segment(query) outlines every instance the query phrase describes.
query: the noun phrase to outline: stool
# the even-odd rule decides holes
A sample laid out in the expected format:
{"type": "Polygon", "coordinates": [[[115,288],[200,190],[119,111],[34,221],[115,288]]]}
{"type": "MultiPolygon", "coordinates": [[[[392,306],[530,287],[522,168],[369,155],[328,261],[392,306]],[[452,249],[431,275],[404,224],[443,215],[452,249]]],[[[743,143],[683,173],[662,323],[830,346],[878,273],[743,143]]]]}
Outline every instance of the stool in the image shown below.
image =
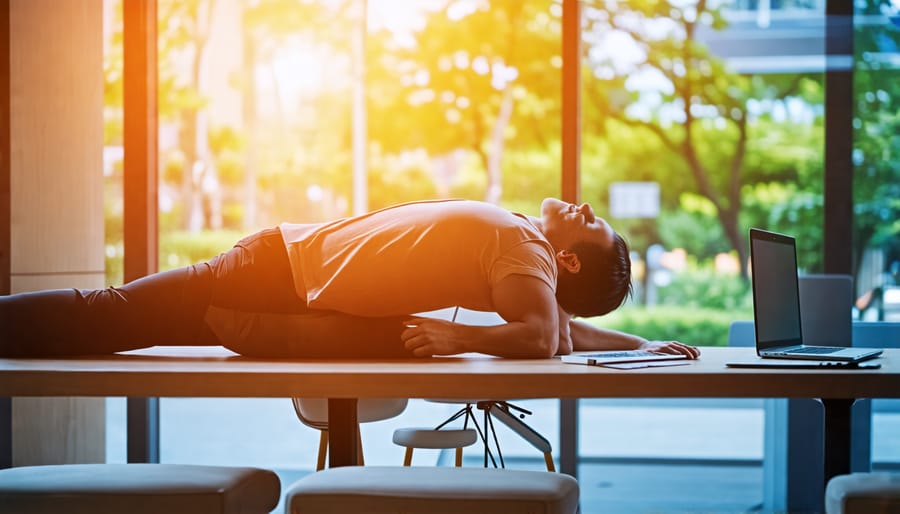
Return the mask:
{"type": "Polygon", "coordinates": [[[836,476],[827,483],[825,503],[826,514],[900,514],[900,474],[881,472],[876,473],[855,473],[836,476]]]}
{"type": "Polygon", "coordinates": [[[577,481],[568,475],[538,471],[514,470],[491,468],[427,467],[392,467],[357,466],[334,468],[308,475],[291,486],[286,493],[286,514],[364,512],[378,514],[402,512],[411,513],[446,514],[464,512],[468,514],[524,513],[561,514],[575,514],[578,508],[579,490],[577,481]]]}
{"type": "Polygon", "coordinates": [[[258,468],[164,464],[66,464],[16,467],[0,470],[0,503],[4,512],[35,514],[53,513],[82,514],[104,512],[140,513],[243,514],[266,514],[276,507],[280,498],[280,480],[274,472],[258,468]]]}
{"type": "Polygon", "coordinates": [[[455,449],[455,466],[462,466],[463,448],[473,444],[479,439],[476,431],[472,429],[446,429],[412,428],[401,428],[394,431],[392,441],[396,444],[406,448],[403,466],[411,466],[414,448],[437,449],[455,449]]]}

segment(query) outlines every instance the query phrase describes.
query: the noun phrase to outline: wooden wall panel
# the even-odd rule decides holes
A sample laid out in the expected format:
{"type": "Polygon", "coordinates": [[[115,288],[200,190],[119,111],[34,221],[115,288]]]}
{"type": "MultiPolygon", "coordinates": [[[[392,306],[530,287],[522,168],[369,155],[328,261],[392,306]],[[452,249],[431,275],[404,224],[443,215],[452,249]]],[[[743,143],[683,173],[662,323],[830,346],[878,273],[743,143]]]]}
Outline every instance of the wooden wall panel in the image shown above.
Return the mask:
{"type": "MultiPolygon", "coordinates": [[[[39,289],[73,287],[100,287],[104,281],[104,235],[102,173],[103,122],[102,27],[102,0],[9,0],[10,200],[10,276],[12,292],[39,289]]],[[[105,403],[103,398],[15,398],[12,407],[12,465],[103,461],[105,457],[105,403]]]]}
{"type": "Polygon", "coordinates": [[[101,463],[105,461],[105,398],[90,398],[62,397],[60,398],[14,398],[12,411],[13,455],[12,466],[72,463],[101,463]]]}
{"type": "Polygon", "coordinates": [[[11,285],[14,291],[32,291],[48,289],[67,288],[71,287],[78,288],[98,288],[104,285],[105,277],[102,273],[76,274],[58,273],[60,274],[53,274],[17,275],[12,277],[11,285]]]}
{"type": "Polygon", "coordinates": [[[11,178],[12,202],[11,238],[14,242],[11,255],[11,274],[62,272],[104,272],[102,173],[103,101],[102,50],[102,0],[12,0],[10,14],[11,178]]]}

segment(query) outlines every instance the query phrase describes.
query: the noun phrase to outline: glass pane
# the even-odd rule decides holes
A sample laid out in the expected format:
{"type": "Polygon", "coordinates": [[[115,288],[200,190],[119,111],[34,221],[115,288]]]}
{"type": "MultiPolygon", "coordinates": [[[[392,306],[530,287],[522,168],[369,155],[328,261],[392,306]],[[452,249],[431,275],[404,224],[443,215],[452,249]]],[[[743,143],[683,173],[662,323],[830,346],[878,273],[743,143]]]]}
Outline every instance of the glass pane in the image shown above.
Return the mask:
{"type": "MultiPolygon", "coordinates": [[[[753,319],[747,232],[752,226],[797,236],[801,272],[822,272],[824,109],[824,1],[667,2],[634,0],[621,2],[587,2],[584,6],[582,196],[627,238],[631,248],[636,294],[626,306],[593,323],[655,339],[680,341],[701,346],[727,346],[731,322],[753,319]]],[[[676,492],[682,487],[678,477],[690,478],[693,483],[743,483],[739,493],[722,484],[713,495],[690,495],[692,508],[749,510],[763,497],[763,402],[744,399],[698,400],[588,400],[582,401],[582,433],[597,433],[588,426],[590,417],[618,420],[605,426],[608,437],[582,439],[579,450],[583,461],[595,461],[609,466],[640,462],[648,474],[658,465],[663,482],[676,492]],[[674,473],[669,465],[678,463],[680,472],[674,473]],[[605,449],[596,441],[613,441],[605,449]],[[678,445],[671,445],[673,434],[678,434],[678,445]]],[[[666,499],[680,501],[674,491],[666,499]]]]}
{"type": "Polygon", "coordinates": [[[797,236],[801,273],[822,271],[824,2],[637,2],[596,2],[584,6],[584,29],[582,198],[593,202],[626,237],[634,254],[635,294],[631,304],[597,323],[656,339],[678,338],[702,346],[726,345],[731,321],[752,318],[747,229],[754,226],[797,236]]]}
{"type": "MultiPolygon", "coordinates": [[[[484,200],[536,215],[542,197],[559,195],[560,5],[550,0],[475,2],[373,0],[320,1],[300,0],[159,0],[159,269],[164,270],[200,262],[226,250],[243,235],[283,222],[319,222],[408,201],[450,197],[484,200]]],[[[286,468],[312,469],[319,433],[298,423],[287,400],[161,399],[161,457],[166,462],[247,463],[286,468]]],[[[448,414],[417,402],[408,408],[403,426],[437,424],[448,414]]],[[[385,453],[373,463],[400,463],[399,446],[376,444],[385,453]]],[[[121,248],[121,231],[110,231],[111,247],[121,248]]],[[[390,433],[372,438],[384,444],[390,433]]],[[[555,421],[552,407],[545,420],[555,421]]]]}
{"type": "Polygon", "coordinates": [[[461,197],[497,203],[514,210],[536,214],[542,197],[560,195],[560,6],[551,0],[418,2],[418,16],[401,15],[396,1],[370,1],[370,32],[366,42],[370,207],[375,208],[400,201],[433,197],[461,197]],[[405,21],[407,30],[391,34],[390,30],[405,21]]]}
{"type": "MultiPolygon", "coordinates": [[[[123,93],[122,89],[123,57],[123,42],[122,38],[123,20],[121,0],[103,0],[103,40],[104,108],[103,116],[104,132],[103,164],[104,188],[103,192],[105,232],[105,258],[106,286],[121,284],[123,279],[123,237],[122,212],[123,206],[122,169],[124,152],[122,136],[123,126],[123,93]]],[[[125,463],[127,459],[127,443],[126,398],[106,398],[105,406],[106,426],[106,446],[105,451],[106,463],[125,463]]]]}
{"type": "MultiPolygon", "coordinates": [[[[855,5],[854,28],[854,100],[853,104],[854,224],[853,250],[856,275],[856,315],[860,321],[900,322],[900,225],[897,221],[900,217],[900,120],[898,105],[900,94],[900,3],[884,0],[856,0],[855,5]]],[[[894,436],[900,423],[900,404],[895,400],[873,400],[871,456],[874,467],[896,467],[900,460],[900,449],[894,436]]],[[[898,344],[890,338],[881,342],[886,346],[898,344]]]]}
{"type": "Polygon", "coordinates": [[[856,259],[859,319],[900,321],[900,225],[896,222],[900,214],[900,168],[897,164],[900,159],[900,120],[897,103],[900,93],[900,21],[897,4],[886,1],[856,1],[854,53],[855,57],[854,91],[853,152],[854,174],[854,255],[856,259]]]}
{"type": "Polygon", "coordinates": [[[284,221],[315,223],[407,201],[443,197],[479,199],[534,212],[543,196],[559,193],[559,74],[545,71],[558,68],[559,8],[548,0],[525,2],[403,2],[378,0],[331,2],[272,0],[250,2],[161,0],[159,5],[160,97],[160,269],[193,263],[228,248],[241,234],[284,221]]]}

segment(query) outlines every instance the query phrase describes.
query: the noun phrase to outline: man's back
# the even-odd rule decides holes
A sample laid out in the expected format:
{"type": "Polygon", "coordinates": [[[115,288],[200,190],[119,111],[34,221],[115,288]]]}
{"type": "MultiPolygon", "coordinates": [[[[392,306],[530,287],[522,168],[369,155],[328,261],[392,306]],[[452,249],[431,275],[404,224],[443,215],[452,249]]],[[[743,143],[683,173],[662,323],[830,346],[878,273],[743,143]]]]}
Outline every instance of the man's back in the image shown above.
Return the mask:
{"type": "Polygon", "coordinates": [[[487,203],[461,200],[446,200],[402,204],[363,215],[314,226],[283,224],[281,228],[291,261],[296,289],[301,298],[306,298],[310,308],[334,310],[362,316],[391,316],[436,309],[452,305],[461,305],[478,310],[492,310],[491,287],[509,274],[517,273],[537,277],[555,289],[556,269],[552,248],[540,232],[527,218],[487,203]]]}

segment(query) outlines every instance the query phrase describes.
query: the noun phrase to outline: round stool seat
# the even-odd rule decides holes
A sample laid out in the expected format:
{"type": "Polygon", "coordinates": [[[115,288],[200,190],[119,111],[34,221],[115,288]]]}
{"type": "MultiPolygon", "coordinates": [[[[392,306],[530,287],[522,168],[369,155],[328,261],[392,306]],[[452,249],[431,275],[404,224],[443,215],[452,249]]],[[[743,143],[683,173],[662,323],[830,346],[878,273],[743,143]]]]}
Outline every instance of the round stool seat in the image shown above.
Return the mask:
{"type": "Polygon", "coordinates": [[[460,448],[472,445],[478,440],[477,432],[473,429],[443,429],[437,430],[430,428],[403,428],[393,431],[393,443],[409,448],[442,449],[460,448]]]}

